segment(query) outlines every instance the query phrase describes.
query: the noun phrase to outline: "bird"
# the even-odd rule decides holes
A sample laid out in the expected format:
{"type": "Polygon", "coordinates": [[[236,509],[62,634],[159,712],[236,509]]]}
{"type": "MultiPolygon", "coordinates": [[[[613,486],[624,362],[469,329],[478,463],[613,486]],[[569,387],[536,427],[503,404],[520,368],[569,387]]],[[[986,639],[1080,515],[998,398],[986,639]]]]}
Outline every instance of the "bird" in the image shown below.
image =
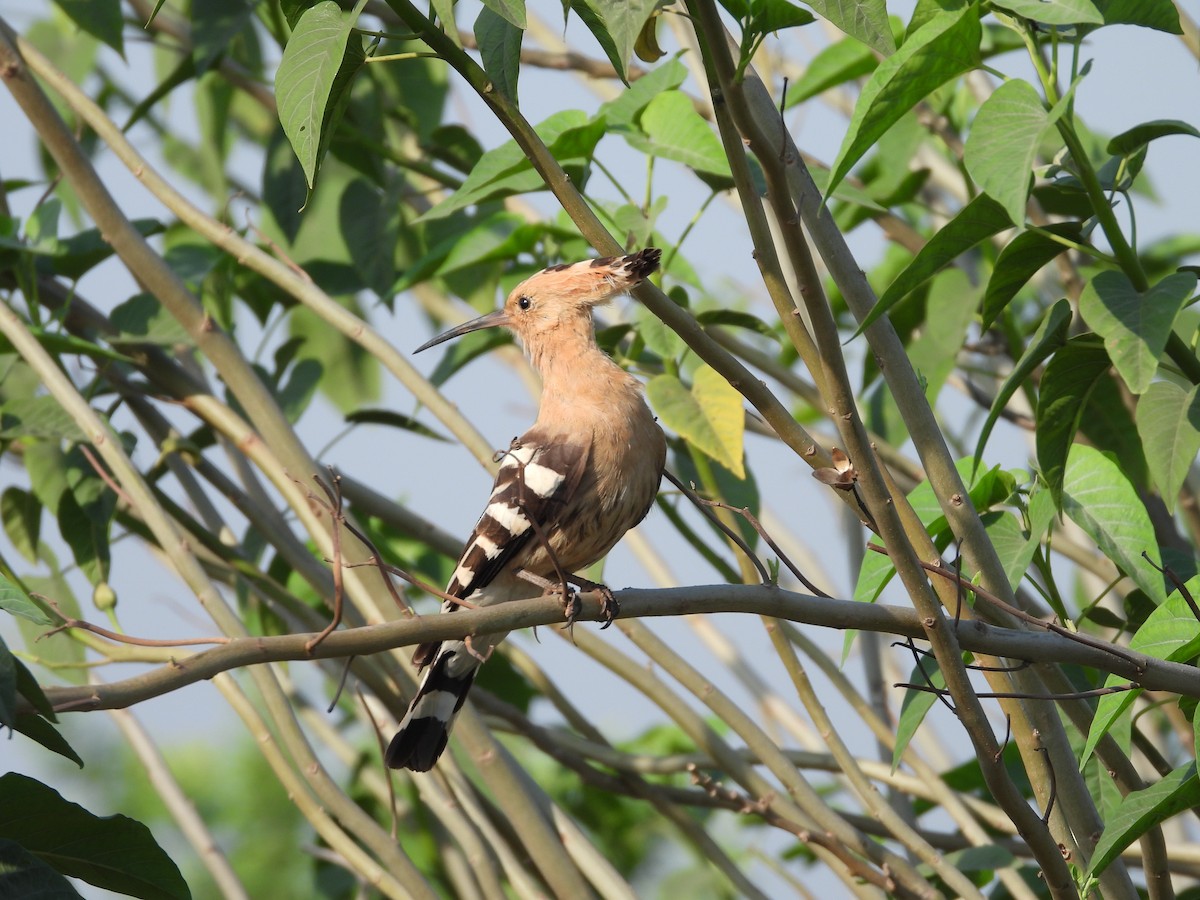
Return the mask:
{"type": "MultiPolygon", "coordinates": [[[[625,534],[645,517],[654,503],[665,464],[666,439],[644,398],[641,382],[618,366],[596,343],[592,309],[637,285],[659,268],[661,250],[647,247],[632,254],[550,266],[516,285],[500,309],[448,330],[422,345],[415,353],[479,329],[505,327],[520,341],[542,382],[537,421],[498,456],[499,470],[486,506],[462,552],[445,592],[444,614],[460,608],[459,599],[479,607],[535,597],[560,587],[569,623],[576,613],[564,577],[601,560],[625,534]]],[[[429,772],[444,751],[453,724],[480,667],[507,632],[418,646],[412,660],[424,676],[384,756],[388,768],[429,772]]],[[[600,587],[608,626],[618,611],[608,588],[600,587]]]]}

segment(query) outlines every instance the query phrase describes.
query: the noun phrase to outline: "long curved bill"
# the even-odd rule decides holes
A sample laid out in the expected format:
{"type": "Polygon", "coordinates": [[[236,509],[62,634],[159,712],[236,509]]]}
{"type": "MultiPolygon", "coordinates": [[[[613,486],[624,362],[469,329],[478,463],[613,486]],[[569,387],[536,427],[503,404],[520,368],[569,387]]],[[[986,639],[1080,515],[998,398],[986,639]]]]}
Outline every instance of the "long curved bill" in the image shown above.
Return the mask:
{"type": "Polygon", "coordinates": [[[500,309],[459,325],[431,339],[416,349],[413,353],[418,353],[442,343],[474,331],[492,327],[506,326],[510,320],[504,309],[500,309]]]}

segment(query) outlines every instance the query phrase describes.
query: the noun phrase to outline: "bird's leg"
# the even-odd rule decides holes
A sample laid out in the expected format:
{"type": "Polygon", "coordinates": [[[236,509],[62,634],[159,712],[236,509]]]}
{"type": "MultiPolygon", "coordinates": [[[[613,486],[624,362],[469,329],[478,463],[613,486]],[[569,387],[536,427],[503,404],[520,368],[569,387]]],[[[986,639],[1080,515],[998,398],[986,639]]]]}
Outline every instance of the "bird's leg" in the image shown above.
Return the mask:
{"type": "Polygon", "coordinates": [[[495,648],[495,646],[490,647],[485,654],[481,654],[473,648],[470,634],[463,639],[464,647],[468,653],[482,664],[487,662],[495,648]]]}
{"type": "MultiPolygon", "coordinates": [[[[576,575],[567,575],[566,579],[569,585],[581,592],[594,592],[600,595],[603,626],[601,630],[610,626],[620,612],[620,605],[613,591],[605,584],[589,580],[576,575]]],[[[546,595],[557,594],[562,590],[561,582],[538,575],[522,568],[517,573],[518,577],[542,588],[546,595]]],[[[576,607],[576,616],[580,610],[576,607]]]]}

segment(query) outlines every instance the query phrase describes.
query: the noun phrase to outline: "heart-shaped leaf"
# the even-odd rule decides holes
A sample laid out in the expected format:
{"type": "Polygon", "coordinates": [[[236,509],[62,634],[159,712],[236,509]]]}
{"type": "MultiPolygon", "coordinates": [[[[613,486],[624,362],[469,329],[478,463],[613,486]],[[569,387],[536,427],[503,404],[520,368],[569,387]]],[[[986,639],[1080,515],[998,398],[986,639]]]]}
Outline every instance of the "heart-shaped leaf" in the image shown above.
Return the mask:
{"type": "Polygon", "coordinates": [[[692,445],[722,465],[739,478],[744,478],[743,447],[745,421],[742,398],[739,392],[714,370],[706,365],[695,371],[691,391],[674,375],[659,375],[647,384],[647,394],[654,409],[664,423],[692,445]]]}

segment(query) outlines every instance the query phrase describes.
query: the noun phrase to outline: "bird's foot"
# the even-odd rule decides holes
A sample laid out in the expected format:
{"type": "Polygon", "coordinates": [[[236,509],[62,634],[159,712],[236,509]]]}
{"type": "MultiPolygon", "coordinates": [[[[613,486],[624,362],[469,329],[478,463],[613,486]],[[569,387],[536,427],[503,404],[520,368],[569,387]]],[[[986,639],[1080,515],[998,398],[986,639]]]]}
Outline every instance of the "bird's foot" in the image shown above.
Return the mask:
{"type": "Polygon", "coordinates": [[[620,605],[611,589],[606,585],[573,575],[567,576],[569,585],[560,580],[549,579],[521,569],[519,576],[543,589],[543,596],[555,596],[561,598],[568,627],[572,625],[583,609],[577,593],[571,590],[572,585],[579,593],[594,592],[600,595],[602,618],[602,630],[610,626],[620,613],[620,605]]]}
{"type": "Polygon", "coordinates": [[[578,596],[578,592],[572,589],[571,585],[564,581],[553,583],[546,588],[545,595],[558,597],[562,603],[566,622],[565,626],[568,630],[572,629],[578,616],[582,610],[582,605],[578,596]]]}
{"type": "Polygon", "coordinates": [[[601,630],[607,629],[620,614],[620,605],[612,590],[605,584],[576,577],[574,581],[581,592],[593,592],[599,595],[601,604],[602,622],[601,630]]]}

